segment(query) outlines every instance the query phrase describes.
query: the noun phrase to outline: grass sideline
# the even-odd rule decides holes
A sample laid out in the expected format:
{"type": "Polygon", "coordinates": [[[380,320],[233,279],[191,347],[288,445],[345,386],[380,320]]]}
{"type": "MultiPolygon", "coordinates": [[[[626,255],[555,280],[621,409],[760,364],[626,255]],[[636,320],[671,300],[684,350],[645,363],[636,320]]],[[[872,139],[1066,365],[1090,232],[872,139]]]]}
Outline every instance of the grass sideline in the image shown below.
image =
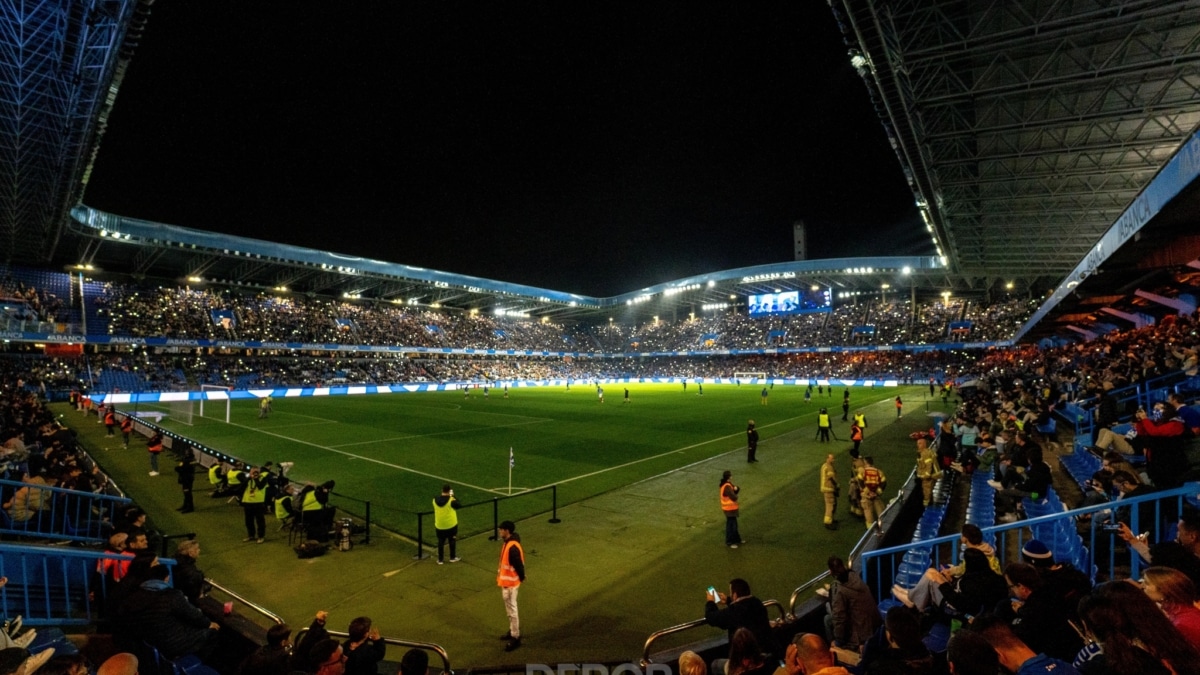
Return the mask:
{"type": "MultiPolygon", "coordinates": [[[[463,533],[489,530],[492,498],[509,496],[509,449],[513,451],[512,493],[516,495],[557,484],[559,507],[709,458],[743,444],[746,421],[755,419],[763,444],[777,436],[815,425],[816,413],[823,404],[838,421],[843,389],[805,405],[800,387],[768,388],[767,406],[761,404],[761,386],[709,385],[702,394],[693,386],[630,383],[630,403],[623,402],[624,385],[609,385],[602,405],[594,386],[576,385],[569,389],[515,389],[506,398],[501,390],[457,392],[279,399],[269,419],[259,419],[256,401],[234,401],[230,424],[224,423],[224,405],[209,405],[205,419],[195,415],[192,427],[165,418],[164,425],[207,446],[258,465],[270,460],[296,462],[290,477],[299,482],[336,479],[339,505],[356,514],[364,510],[354,499],[371,501],[373,520],[410,537],[416,537],[416,513],[430,511],[430,500],[445,482],[451,484],[462,504],[479,504],[490,513],[463,533]]],[[[501,502],[501,519],[517,520],[551,509],[551,494],[543,492],[501,502]]],[[[854,409],[893,398],[890,390],[861,388],[851,393],[854,409]]]]}
{"type": "MultiPolygon", "coordinates": [[[[577,501],[560,509],[561,524],[548,524],[544,516],[517,521],[526,550],[529,576],[521,591],[523,649],[508,656],[495,638],[507,628],[495,580],[498,545],[483,536],[463,537],[459,544],[460,564],[437,566],[431,559],[414,560],[412,543],[387,536],[373,537],[371,545],[301,561],[286,546],[286,536],[270,526],[266,545],[245,544],[240,508],[198,493],[195,513],[178,514],[179,490],[168,467],[160,477],[149,477],[144,442],[122,450],[119,440],[105,439],[103,427],[57,403],[55,407],[114,480],[150,512],[152,526],[168,534],[196,532],[203,546],[199,565],[209,577],[280,614],[295,628],[307,625],[316,609],[329,610],[331,625],[343,629],[354,616],[371,615],[384,635],[436,642],[448,648],[455,669],[527,663],[594,662],[639,658],[646,637],[658,629],[701,617],[705,587],[723,587],[734,576],[749,580],[757,596],[786,602],[793,588],[822,571],[828,554],[845,555],[863,532],[839,504],[842,529],[831,532],[822,528],[817,468],[827,452],[836,452],[841,477],[848,473],[847,443],[820,444],[814,441],[815,413],[803,413],[802,389],[776,387],[765,410],[754,397],[733,419],[736,433],[708,458],[577,501]],[[723,520],[716,499],[717,478],[728,467],[743,490],[741,529],[748,544],[735,551],[723,547],[723,520]],[[762,409],[781,419],[807,414],[791,432],[764,432],[757,465],[745,465],[742,413],[748,409],[763,424],[762,409]]],[[[890,496],[913,468],[915,456],[908,433],[930,425],[921,387],[876,390],[882,400],[867,407],[870,424],[863,447],[891,477],[890,496]],[[897,421],[890,400],[899,392],[906,402],[904,419],[897,421]]],[[[719,636],[718,629],[702,628],[676,637],[679,643],[719,636]]],[[[852,403],[866,403],[867,391],[852,389],[852,403]]],[[[398,660],[402,650],[390,649],[388,660],[398,660]]],[[[847,425],[834,423],[840,437],[847,425]]],[[[705,399],[717,392],[705,387],[705,399]]],[[[347,397],[362,403],[369,397],[347,397]]]]}

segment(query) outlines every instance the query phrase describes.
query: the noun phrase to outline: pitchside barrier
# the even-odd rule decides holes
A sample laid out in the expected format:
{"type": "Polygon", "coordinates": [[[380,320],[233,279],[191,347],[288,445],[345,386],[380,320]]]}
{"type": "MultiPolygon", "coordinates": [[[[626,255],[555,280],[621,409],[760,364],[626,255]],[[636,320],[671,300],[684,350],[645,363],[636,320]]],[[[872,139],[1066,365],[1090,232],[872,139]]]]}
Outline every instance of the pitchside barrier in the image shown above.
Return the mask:
{"type": "MultiPolygon", "coordinates": [[[[491,506],[492,533],[489,540],[498,540],[498,523],[508,520],[522,519],[549,512],[553,515],[548,522],[556,524],[562,522],[557,517],[557,484],[548,486],[461,505],[457,510],[457,514],[464,515],[466,511],[491,506]],[[508,502],[515,499],[526,501],[532,499],[534,495],[541,495],[549,490],[549,509],[543,509],[532,513],[522,510],[519,515],[501,518],[501,502],[508,502]]],[[[432,517],[435,513],[431,510],[416,514],[417,520],[416,553],[413,559],[420,559],[426,556],[423,551],[425,537],[431,534],[435,537],[429,545],[432,551],[436,546],[436,536],[432,518],[428,518],[428,528],[426,529],[427,517],[432,517]]],[[[466,536],[484,531],[481,527],[461,533],[466,536]]]]}

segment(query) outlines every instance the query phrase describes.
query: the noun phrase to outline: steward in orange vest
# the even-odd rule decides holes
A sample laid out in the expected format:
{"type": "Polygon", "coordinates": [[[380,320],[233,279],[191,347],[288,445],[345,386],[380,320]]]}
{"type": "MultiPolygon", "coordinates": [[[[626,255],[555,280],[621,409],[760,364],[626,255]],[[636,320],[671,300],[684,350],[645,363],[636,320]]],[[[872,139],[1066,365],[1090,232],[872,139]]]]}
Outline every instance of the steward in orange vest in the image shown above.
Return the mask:
{"type": "Polygon", "coordinates": [[[500,554],[497,578],[497,585],[501,587],[510,629],[502,638],[506,641],[505,651],[512,651],[521,646],[521,637],[517,599],[519,588],[525,577],[524,557],[519,535],[515,531],[515,524],[511,521],[504,521],[498,526],[499,536],[503,543],[500,554]]]}

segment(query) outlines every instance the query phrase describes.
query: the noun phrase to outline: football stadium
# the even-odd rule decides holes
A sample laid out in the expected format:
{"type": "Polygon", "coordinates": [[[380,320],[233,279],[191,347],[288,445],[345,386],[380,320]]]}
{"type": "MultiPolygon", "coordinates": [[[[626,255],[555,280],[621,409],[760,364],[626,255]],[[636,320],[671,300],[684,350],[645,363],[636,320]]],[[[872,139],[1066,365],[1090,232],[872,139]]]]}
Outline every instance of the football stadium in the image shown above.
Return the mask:
{"type": "Polygon", "coordinates": [[[1200,11],[1192,2],[998,3],[830,1],[825,9],[891,149],[873,159],[898,166],[915,205],[922,255],[877,240],[859,257],[803,257],[807,238],[827,235],[795,225],[796,259],[693,273],[602,296],[477,275],[358,255],[289,238],[226,233],[94,208],[87,189],[142,41],[155,30],[155,0],[101,0],[83,3],[1,2],[0,190],[0,392],[0,492],[0,673],[171,673],[678,672],[984,673],[1015,672],[1200,672],[1200,227],[1200,11]]]}

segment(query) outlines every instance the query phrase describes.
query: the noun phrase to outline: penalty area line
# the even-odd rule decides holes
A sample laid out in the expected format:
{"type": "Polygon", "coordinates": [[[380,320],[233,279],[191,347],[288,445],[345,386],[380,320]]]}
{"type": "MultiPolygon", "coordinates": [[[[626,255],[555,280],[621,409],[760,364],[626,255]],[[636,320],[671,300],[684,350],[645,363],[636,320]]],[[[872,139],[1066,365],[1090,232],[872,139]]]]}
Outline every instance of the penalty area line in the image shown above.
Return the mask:
{"type": "Polygon", "coordinates": [[[231,422],[230,425],[235,426],[267,435],[294,442],[352,458],[370,462],[391,468],[435,479],[444,483],[452,483],[495,494],[504,494],[484,487],[468,484],[461,481],[451,479],[415,469],[356,454],[294,438],[249,426],[231,422]]]}

